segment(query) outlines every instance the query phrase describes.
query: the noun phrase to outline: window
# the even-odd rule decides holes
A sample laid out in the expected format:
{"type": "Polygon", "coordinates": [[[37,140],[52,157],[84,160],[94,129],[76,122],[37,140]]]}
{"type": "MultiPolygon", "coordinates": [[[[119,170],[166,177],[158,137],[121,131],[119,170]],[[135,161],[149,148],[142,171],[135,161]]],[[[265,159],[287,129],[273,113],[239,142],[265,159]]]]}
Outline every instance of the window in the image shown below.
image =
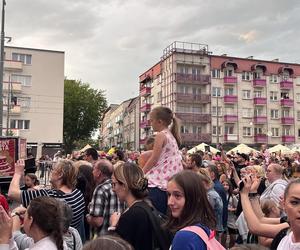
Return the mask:
{"type": "Polygon", "coordinates": [[[25,64],[31,64],[32,57],[33,56],[28,54],[12,53],[12,60],[15,61],[20,61],[24,63],[25,64]]]}
{"type": "Polygon", "coordinates": [[[254,97],[262,97],[262,91],[254,91],[254,97]]]}
{"type": "Polygon", "coordinates": [[[300,102],[300,93],[296,93],[296,101],[299,102],[300,102]]]}
{"type": "Polygon", "coordinates": [[[254,135],[258,135],[263,134],[263,129],[259,127],[257,128],[258,127],[254,128],[254,135]]]}
{"type": "Polygon", "coordinates": [[[232,88],[228,88],[224,89],[224,95],[234,95],[234,89],[232,88]]]}
{"type": "Polygon", "coordinates": [[[213,78],[220,78],[220,70],[218,69],[213,69],[211,72],[212,79],[213,78]]]}
{"type": "Polygon", "coordinates": [[[193,95],[200,95],[201,93],[201,88],[197,87],[193,87],[192,90],[193,95]]]}
{"type": "Polygon", "coordinates": [[[252,109],[250,108],[244,108],[243,107],[242,112],[243,117],[250,118],[252,117],[252,109]]]}
{"type": "Polygon", "coordinates": [[[276,75],[271,75],[270,78],[270,82],[273,83],[278,83],[278,76],[276,75]]]}
{"type": "Polygon", "coordinates": [[[31,100],[31,98],[29,97],[18,97],[18,101],[20,106],[23,108],[30,108],[31,100]]]}
{"type": "Polygon", "coordinates": [[[31,81],[32,77],[27,75],[18,75],[12,74],[11,78],[12,82],[19,82],[23,85],[21,86],[31,86],[31,81]]]}
{"type": "Polygon", "coordinates": [[[182,93],[187,94],[189,91],[189,87],[188,86],[180,85],[179,88],[179,92],[182,93]]]}
{"type": "Polygon", "coordinates": [[[189,131],[189,130],[187,126],[181,126],[181,133],[185,134],[190,132],[189,131]]]}
{"type": "Polygon", "coordinates": [[[10,120],[10,127],[13,129],[22,129],[26,130],[30,128],[30,120],[10,120]]]}
{"type": "Polygon", "coordinates": [[[251,127],[243,127],[243,136],[251,136],[251,127]]]}
{"type": "Polygon", "coordinates": [[[275,137],[279,137],[279,128],[276,128],[272,127],[271,130],[272,136],[275,137]]]}
{"type": "Polygon", "coordinates": [[[251,96],[251,91],[249,90],[242,90],[243,94],[243,99],[250,99],[251,98],[250,94],[251,96]]]}
{"type": "Polygon", "coordinates": [[[221,128],[219,125],[218,130],[218,134],[217,131],[217,126],[213,126],[212,129],[213,130],[212,133],[214,135],[221,135],[221,128]]]}
{"type": "Polygon", "coordinates": [[[192,113],[202,113],[202,107],[192,107],[192,113]]]}
{"type": "Polygon", "coordinates": [[[233,69],[225,69],[224,72],[224,77],[234,76],[233,75],[234,72],[233,69]]]}
{"type": "Polygon", "coordinates": [[[283,127],[282,135],[285,136],[290,136],[291,135],[291,131],[289,127],[283,127]]]}
{"type": "Polygon", "coordinates": [[[297,111],[297,119],[299,122],[300,118],[300,111],[297,111]]]}
{"type": "Polygon", "coordinates": [[[282,91],[281,94],[281,99],[289,99],[289,92],[285,91],[282,91]]]}
{"type": "Polygon", "coordinates": [[[221,88],[217,87],[213,87],[212,90],[212,96],[214,97],[218,97],[216,96],[220,97],[221,95],[221,88]]]}
{"type": "Polygon", "coordinates": [[[254,72],[253,74],[253,78],[256,79],[261,79],[262,73],[263,72],[254,72]]]}
{"type": "Polygon", "coordinates": [[[201,127],[195,126],[193,126],[193,134],[201,134],[201,131],[202,133],[201,127]]]}
{"type": "Polygon", "coordinates": [[[254,111],[254,116],[263,116],[264,113],[262,108],[255,108],[254,111]]]}
{"type": "Polygon", "coordinates": [[[224,134],[228,135],[229,134],[234,134],[234,126],[233,126],[228,125],[224,127],[224,134]]]}
{"type": "Polygon", "coordinates": [[[276,91],[270,91],[270,101],[277,101],[278,99],[278,92],[276,91]]]}
{"type": "Polygon", "coordinates": [[[278,119],[279,117],[279,110],[273,109],[270,110],[271,115],[271,119],[278,119]]]}
{"type": "Polygon", "coordinates": [[[157,93],[157,101],[160,102],[162,101],[162,91],[161,91],[157,93]]]}
{"type": "Polygon", "coordinates": [[[223,114],[228,115],[235,115],[236,112],[234,112],[234,107],[229,106],[225,106],[225,113],[223,114]]]}
{"type": "Polygon", "coordinates": [[[287,109],[283,109],[282,112],[282,117],[290,117],[290,111],[287,109]]]}
{"type": "Polygon", "coordinates": [[[244,72],[246,71],[242,72],[242,80],[249,81],[251,80],[251,72],[244,72]]]}
{"type": "Polygon", "coordinates": [[[298,129],[298,137],[300,137],[300,129],[298,129]]]}
{"type": "Polygon", "coordinates": [[[180,67],[179,68],[179,73],[182,74],[188,74],[189,72],[189,71],[188,67],[182,67],[184,66],[180,67]]]}
{"type": "Polygon", "coordinates": [[[222,107],[220,106],[216,107],[218,106],[212,106],[212,116],[218,116],[216,115],[221,116],[222,116],[222,107]]]}

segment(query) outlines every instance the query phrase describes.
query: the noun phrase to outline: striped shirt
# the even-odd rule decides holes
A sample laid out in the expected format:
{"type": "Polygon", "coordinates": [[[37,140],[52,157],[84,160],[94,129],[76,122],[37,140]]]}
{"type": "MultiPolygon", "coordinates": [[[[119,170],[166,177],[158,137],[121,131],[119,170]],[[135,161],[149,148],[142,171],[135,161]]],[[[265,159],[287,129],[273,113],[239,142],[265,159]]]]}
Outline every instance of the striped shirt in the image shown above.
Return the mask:
{"type": "Polygon", "coordinates": [[[49,189],[40,189],[38,190],[23,190],[21,194],[21,201],[24,207],[26,207],[29,205],[30,201],[40,196],[48,196],[52,197],[57,198],[64,201],[71,207],[73,214],[73,216],[72,221],[70,226],[71,226],[79,230],[80,224],[84,216],[85,206],[83,194],[78,189],[74,189],[71,193],[63,193],[63,192],[59,190],[49,189]]]}

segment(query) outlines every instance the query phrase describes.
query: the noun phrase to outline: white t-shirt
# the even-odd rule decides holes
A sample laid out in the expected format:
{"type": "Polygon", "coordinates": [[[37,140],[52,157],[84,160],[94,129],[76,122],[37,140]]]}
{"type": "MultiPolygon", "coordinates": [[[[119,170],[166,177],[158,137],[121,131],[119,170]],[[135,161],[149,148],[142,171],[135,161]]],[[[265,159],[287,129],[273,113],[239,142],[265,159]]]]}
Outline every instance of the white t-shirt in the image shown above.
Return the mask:
{"type": "Polygon", "coordinates": [[[293,240],[293,232],[291,232],[281,240],[277,248],[277,250],[300,250],[300,242],[294,243],[293,240]]]}

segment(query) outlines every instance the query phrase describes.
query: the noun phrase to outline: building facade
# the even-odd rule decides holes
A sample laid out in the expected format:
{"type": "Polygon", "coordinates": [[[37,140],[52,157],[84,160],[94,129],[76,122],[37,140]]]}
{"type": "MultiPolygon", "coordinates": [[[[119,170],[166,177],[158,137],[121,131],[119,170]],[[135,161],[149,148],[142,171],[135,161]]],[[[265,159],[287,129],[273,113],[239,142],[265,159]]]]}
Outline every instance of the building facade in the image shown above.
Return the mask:
{"type": "Polygon", "coordinates": [[[151,133],[149,118],[149,113],[153,107],[162,105],[171,108],[175,114],[181,121],[181,134],[183,141],[183,145],[190,146],[196,145],[201,142],[233,144],[244,143],[255,146],[264,143],[272,145],[277,144],[292,144],[300,142],[300,109],[297,105],[300,101],[300,65],[296,64],[279,62],[278,60],[270,61],[253,59],[253,57],[245,58],[230,57],[226,55],[216,56],[210,53],[207,45],[181,42],[174,42],[165,49],[160,61],[139,77],[140,99],[141,104],[140,111],[140,147],[144,144],[146,139],[151,133]]]}
{"type": "Polygon", "coordinates": [[[44,154],[49,154],[51,157],[57,150],[61,148],[63,141],[63,114],[64,92],[64,52],[56,51],[6,46],[5,51],[3,93],[3,128],[2,135],[8,134],[23,137],[27,139],[27,144],[33,153],[38,157],[44,154]]]}

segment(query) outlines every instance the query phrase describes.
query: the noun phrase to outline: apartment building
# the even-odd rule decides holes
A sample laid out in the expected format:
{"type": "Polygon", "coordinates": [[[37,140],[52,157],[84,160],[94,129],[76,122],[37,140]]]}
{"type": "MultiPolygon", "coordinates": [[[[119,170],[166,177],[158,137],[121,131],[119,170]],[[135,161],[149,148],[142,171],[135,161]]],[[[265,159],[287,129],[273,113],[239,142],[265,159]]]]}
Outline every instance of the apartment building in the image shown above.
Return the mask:
{"type": "Polygon", "coordinates": [[[149,119],[149,113],[153,107],[160,105],[170,107],[181,121],[181,134],[184,146],[192,146],[201,142],[233,144],[242,143],[257,146],[262,143],[275,144],[292,144],[300,142],[300,110],[297,106],[300,101],[300,64],[284,63],[277,60],[271,61],[254,59],[253,57],[245,58],[240,58],[224,55],[220,56],[212,55],[207,45],[182,42],[175,42],[165,48],[160,61],[140,76],[139,81],[141,105],[140,110],[140,146],[144,144],[145,140],[151,133],[149,119]]]}
{"type": "Polygon", "coordinates": [[[34,155],[38,157],[42,154],[49,154],[51,157],[57,150],[61,148],[63,141],[63,113],[64,91],[64,52],[48,50],[6,46],[4,49],[5,53],[3,88],[3,127],[2,136],[7,134],[23,137],[27,139],[27,145],[34,155]]]}
{"type": "Polygon", "coordinates": [[[139,134],[139,106],[139,97],[129,99],[123,102],[119,105],[115,104],[110,105],[104,114],[101,124],[100,134],[101,140],[100,144],[103,149],[107,149],[115,145],[120,148],[131,150],[136,150],[139,146],[138,142],[139,134]]]}

